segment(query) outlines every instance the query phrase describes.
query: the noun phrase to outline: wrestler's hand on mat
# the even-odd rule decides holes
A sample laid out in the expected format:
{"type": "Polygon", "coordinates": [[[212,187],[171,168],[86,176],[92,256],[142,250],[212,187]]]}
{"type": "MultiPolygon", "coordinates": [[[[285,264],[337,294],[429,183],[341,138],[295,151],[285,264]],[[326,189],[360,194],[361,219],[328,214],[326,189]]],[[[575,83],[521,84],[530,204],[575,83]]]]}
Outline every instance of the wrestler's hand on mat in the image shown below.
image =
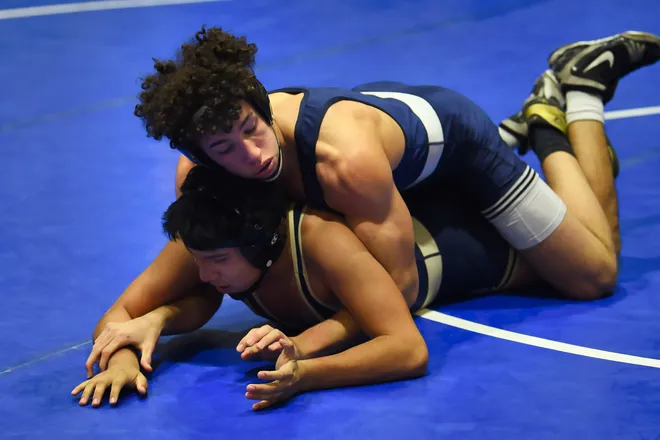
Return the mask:
{"type": "Polygon", "coordinates": [[[261,371],[257,374],[259,379],[267,380],[271,380],[272,382],[261,384],[248,384],[247,389],[246,398],[259,401],[252,406],[252,410],[260,410],[289,399],[300,391],[300,380],[304,374],[296,357],[296,351],[295,346],[289,339],[281,339],[279,342],[282,347],[282,351],[277,361],[276,367],[276,371],[261,371]]]}
{"type": "Polygon", "coordinates": [[[141,351],[140,365],[147,371],[152,372],[151,357],[164,326],[164,322],[148,314],[128,321],[122,322],[111,322],[107,323],[103,331],[96,340],[89,356],[86,362],[87,376],[90,379],[93,375],[93,366],[98,360],[99,366],[102,371],[106,370],[110,358],[116,351],[125,346],[132,345],[141,351]]]}
{"type": "Polygon", "coordinates": [[[241,353],[241,358],[245,360],[251,359],[258,355],[263,359],[270,361],[275,361],[278,357],[282,349],[280,341],[285,340],[290,342],[295,348],[295,345],[283,332],[268,325],[265,325],[259,328],[252,329],[239,343],[236,349],[241,353]]]}
{"type": "Polygon", "coordinates": [[[108,369],[89,379],[83,382],[73,389],[71,393],[73,397],[82,391],[82,395],[79,401],[80,406],[85,406],[89,402],[90,396],[93,396],[92,407],[98,407],[100,404],[106,391],[110,386],[110,396],[109,400],[112,405],[117,403],[121,390],[127,386],[138,391],[142,395],[146,395],[148,387],[148,383],[146,378],[141,372],[137,364],[133,365],[119,364],[111,365],[108,369]]]}

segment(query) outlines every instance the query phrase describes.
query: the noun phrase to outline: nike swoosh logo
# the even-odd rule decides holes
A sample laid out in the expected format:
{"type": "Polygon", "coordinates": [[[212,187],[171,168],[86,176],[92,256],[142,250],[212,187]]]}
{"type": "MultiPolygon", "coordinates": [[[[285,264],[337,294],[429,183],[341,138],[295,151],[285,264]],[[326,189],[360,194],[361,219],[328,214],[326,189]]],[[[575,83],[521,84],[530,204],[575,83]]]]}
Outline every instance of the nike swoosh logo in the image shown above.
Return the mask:
{"type": "Polygon", "coordinates": [[[614,54],[610,51],[606,51],[600,55],[589,64],[584,70],[585,73],[605,62],[609,62],[610,68],[612,68],[614,64],[614,54]]]}

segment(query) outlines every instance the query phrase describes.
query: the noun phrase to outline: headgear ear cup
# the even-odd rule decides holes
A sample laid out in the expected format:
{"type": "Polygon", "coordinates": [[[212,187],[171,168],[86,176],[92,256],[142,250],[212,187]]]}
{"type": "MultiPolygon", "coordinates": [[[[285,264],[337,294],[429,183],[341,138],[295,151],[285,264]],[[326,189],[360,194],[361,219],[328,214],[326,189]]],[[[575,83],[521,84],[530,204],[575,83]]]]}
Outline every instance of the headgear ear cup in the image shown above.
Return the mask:
{"type": "Polygon", "coordinates": [[[256,243],[249,246],[244,246],[240,248],[242,254],[251,265],[260,270],[267,270],[279,256],[283,248],[284,238],[278,231],[276,231],[266,235],[266,234],[256,243]]]}
{"type": "Polygon", "coordinates": [[[283,236],[279,232],[274,232],[269,243],[253,246],[241,247],[241,253],[252,265],[260,270],[261,274],[254,284],[244,291],[230,294],[228,295],[235,300],[242,301],[246,299],[256,291],[265,277],[268,270],[280,255],[284,248],[285,241],[283,236]]]}

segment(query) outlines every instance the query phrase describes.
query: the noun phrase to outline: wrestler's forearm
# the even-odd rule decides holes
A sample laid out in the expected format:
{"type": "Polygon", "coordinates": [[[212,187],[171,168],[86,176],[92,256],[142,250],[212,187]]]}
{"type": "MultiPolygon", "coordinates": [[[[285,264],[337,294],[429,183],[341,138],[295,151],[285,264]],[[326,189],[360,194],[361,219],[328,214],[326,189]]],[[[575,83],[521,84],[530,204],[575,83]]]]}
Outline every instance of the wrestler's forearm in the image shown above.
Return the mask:
{"type": "Polygon", "coordinates": [[[128,347],[124,347],[117,350],[110,358],[108,362],[108,368],[119,364],[132,366],[139,370],[140,367],[138,357],[135,351],[128,347]]]}
{"type": "Polygon", "coordinates": [[[409,348],[413,345],[395,339],[396,335],[381,336],[337,354],[299,361],[299,366],[301,373],[301,391],[309,391],[319,389],[363,385],[405,379],[422,376],[426,371],[426,354],[424,350],[417,348],[409,348]]]}
{"type": "Polygon", "coordinates": [[[401,292],[408,306],[412,305],[417,294],[418,288],[418,278],[416,262],[413,251],[415,244],[412,238],[403,234],[399,235],[400,231],[391,229],[381,225],[376,226],[365,223],[359,227],[355,227],[356,234],[370,252],[381,264],[387,271],[401,292]]]}
{"type": "Polygon", "coordinates": [[[332,354],[342,350],[350,344],[354,343],[357,339],[362,334],[360,329],[350,314],[346,309],[342,308],[335,315],[308,329],[296,336],[291,338],[298,350],[301,357],[307,359],[332,354]]]}
{"type": "Polygon", "coordinates": [[[148,314],[150,318],[153,318],[158,325],[162,326],[161,335],[165,336],[191,332],[200,328],[207,323],[216,312],[222,303],[223,295],[219,293],[211,286],[200,286],[198,291],[181,299],[159,307],[148,314]]]}
{"type": "Polygon", "coordinates": [[[136,277],[99,321],[93,333],[94,341],[103,331],[108,322],[124,322],[144,315],[164,304],[170,303],[190,293],[202,284],[199,279],[198,270],[189,252],[180,242],[169,242],[155,259],[141,274],[136,277]]]}
{"type": "Polygon", "coordinates": [[[409,212],[400,195],[396,192],[389,203],[391,205],[386,215],[382,213],[381,218],[365,219],[347,217],[347,223],[356,235],[378,262],[382,265],[392,278],[401,292],[409,307],[413,304],[417,294],[418,286],[418,279],[417,268],[414,250],[415,246],[413,223],[409,212]]]}

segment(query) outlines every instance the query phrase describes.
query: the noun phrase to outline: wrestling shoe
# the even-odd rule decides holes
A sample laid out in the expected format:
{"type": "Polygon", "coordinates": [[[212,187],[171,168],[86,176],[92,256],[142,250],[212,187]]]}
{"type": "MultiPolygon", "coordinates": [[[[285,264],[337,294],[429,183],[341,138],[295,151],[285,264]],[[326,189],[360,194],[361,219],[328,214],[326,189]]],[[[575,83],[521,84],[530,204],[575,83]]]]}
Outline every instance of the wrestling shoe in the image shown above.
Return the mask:
{"type": "Polygon", "coordinates": [[[527,142],[528,144],[528,127],[521,110],[514,115],[500,122],[499,127],[504,131],[505,131],[515,138],[518,143],[517,145],[513,145],[512,148],[516,148],[520,151],[524,149],[525,153],[528,149],[527,142]]]}
{"type": "Polygon", "coordinates": [[[565,106],[565,100],[555,74],[550,70],[546,70],[535,82],[530,94],[523,103],[522,110],[500,123],[500,127],[514,136],[519,141],[518,150],[520,155],[526,154],[530,149],[528,136],[529,124],[534,123],[546,123],[566,133],[566,125],[564,112],[565,106]]]}
{"type": "Polygon", "coordinates": [[[629,31],[598,40],[576,42],[561,47],[552,52],[548,59],[549,66],[555,73],[562,87],[563,92],[577,90],[599,95],[605,104],[611,100],[618,85],[618,81],[628,74],[642,67],[650,65],[660,60],[660,37],[649,33],[633,31],[629,31]]]}
{"type": "MultiPolygon", "coordinates": [[[[546,70],[535,82],[532,92],[523,105],[523,109],[520,114],[525,124],[527,132],[529,131],[529,126],[536,124],[542,124],[553,127],[566,135],[568,130],[565,114],[565,98],[562,92],[561,87],[554,73],[550,70],[546,70]]],[[[608,137],[606,135],[609,155],[612,166],[614,179],[618,177],[620,169],[619,159],[608,137]]],[[[520,154],[526,153],[530,148],[528,138],[526,138],[525,151],[519,147],[520,154]]]]}

